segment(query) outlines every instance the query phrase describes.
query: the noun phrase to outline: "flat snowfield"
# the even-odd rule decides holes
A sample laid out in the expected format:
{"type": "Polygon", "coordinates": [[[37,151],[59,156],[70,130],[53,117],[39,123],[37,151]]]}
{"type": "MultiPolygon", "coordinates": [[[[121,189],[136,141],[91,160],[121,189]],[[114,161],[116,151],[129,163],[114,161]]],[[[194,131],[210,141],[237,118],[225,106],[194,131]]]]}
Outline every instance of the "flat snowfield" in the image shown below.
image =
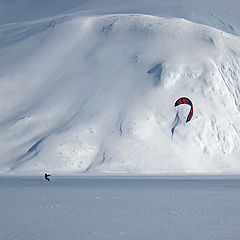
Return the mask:
{"type": "Polygon", "coordinates": [[[137,240],[171,239],[220,240],[240,240],[240,177],[234,177],[81,177],[77,178],[55,177],[49,182],[37,177],[14,177],[10,178],[0,177],[0,238],[5,240],[18,239],[30,240],[35,239],[79,239],[88,240],[92,239],[113,240],[122,239],[137,240]]]}

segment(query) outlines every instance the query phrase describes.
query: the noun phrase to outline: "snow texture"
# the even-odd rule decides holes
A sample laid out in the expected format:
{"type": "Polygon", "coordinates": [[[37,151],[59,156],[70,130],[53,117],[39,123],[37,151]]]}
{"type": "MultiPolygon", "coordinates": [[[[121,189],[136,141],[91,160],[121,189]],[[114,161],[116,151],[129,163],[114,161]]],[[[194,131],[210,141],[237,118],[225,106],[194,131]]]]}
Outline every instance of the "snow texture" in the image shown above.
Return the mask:
{"type": "MultiPolygon", "coordinates": [[[[240,4],[232,0],[226,5],[225,1],[192,1],[188,0],[156,1],[80,1],[59,1],[58,8],[50,8],[45,12],[47,1],[40,1],[35,7],[31,7],[30,0],[14,1],[1,0],[0,9],[5,13],[0,15],[0,105],[0,174],[41,174],[46,171],[57,174],[104,173],[229,173],[240,173],[239,153],[240,145],[240,81],[240,59],[239,18],[235,8],[240,4]],[[191,122],[185,122],[190,107],[186,105],[174,107],[175,100],[184,96],[189,97],[193,103],[194,113],[191,122]],[[27,15],[24,6],[30,6],[32,11],[27,15]]],[[[56,0],[52,0],[52,4],[56,6],[56,0]]]]}
{"type": "Polygon", "coordinates": [[[240,221],[240,179],[235,177],[226,177],[222,178],[216,177],[144,177],[100,177],[64,178],[54,178],[49,182],[43,179],[35,177],[19,177],[15,178],[0,178],[0,190],[1,194],[0,203],[0,239],[10,240],[53,239],[63,240],[68,239],[76,240],[80,239],[89,240],[99,239],[104,240],[130,240],[134,239],[143,240],[149,239],[154,240],[162,239],[175,240],[193,239],[198,240],[223,240],[227,239],[238,240],[240,233],[239,225],[240,221]]]}

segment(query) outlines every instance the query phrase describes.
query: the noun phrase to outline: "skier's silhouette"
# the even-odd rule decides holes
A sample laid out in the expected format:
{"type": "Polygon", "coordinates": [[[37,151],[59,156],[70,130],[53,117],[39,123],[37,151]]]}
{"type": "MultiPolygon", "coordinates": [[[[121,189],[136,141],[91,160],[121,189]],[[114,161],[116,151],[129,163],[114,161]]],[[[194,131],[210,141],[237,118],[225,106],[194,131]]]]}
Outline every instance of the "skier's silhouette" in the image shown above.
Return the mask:
{"type": "Polygon", "coordinates": [[[50,177],[50,174],[45,173],[45,179],[49,181],[51,180],[47,177],[50,177]]]}

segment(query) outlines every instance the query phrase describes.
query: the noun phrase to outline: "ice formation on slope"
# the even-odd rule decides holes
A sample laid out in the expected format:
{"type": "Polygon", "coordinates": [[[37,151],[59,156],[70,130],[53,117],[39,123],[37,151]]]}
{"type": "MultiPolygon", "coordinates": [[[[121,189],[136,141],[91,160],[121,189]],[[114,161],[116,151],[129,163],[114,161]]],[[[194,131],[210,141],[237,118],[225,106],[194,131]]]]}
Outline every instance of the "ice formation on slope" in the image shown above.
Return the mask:
{"type": "Polygon", "coordinates": [[[79,17],[70,15],[46,20],[8,25],[2,25],[0,29],[0,139],[1,146],[0,159],[0,173],[10,172],[35,174],[46,170],[63,174],[87,172],[167,173],[211,173],[240,172],[239,160],[240,136],[239,110],[240,42],[239,38],[216,29],[177,18],[163,18],[144,15],[120,14],[95,17],[79,17]],[[186,115],[189,111],[188,106],[173,107],[176,99],[183,96],[188,96],[194,104],[194,117],[189,123],[185,124],[186,115]],[[172,135],[176,113],[179,117],[178,124],[172,135]]]}

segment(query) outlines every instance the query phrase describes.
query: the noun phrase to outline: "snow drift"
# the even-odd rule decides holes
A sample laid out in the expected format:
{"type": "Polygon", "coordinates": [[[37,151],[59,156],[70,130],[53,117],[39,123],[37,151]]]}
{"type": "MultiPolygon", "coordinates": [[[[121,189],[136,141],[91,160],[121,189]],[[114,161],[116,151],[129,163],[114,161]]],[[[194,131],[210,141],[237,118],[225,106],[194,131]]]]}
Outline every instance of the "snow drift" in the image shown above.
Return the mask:
{"type": "Polygon", "coordinates": [[[91,17],[82,17],[75,13],[48,19],[0,26],[0,142],[1,146],[0,157],[0,173],[29,174],[36,174],[47,171],[63,174],[76,174],[84,172],[99,173],[239,173],[240,169],[239,155],[240,141],[239,105],[240,101],[240,41],[238,37],[210,27],[178,18],[167,18],[138,14],[116,14],[91,17]],[[174,108],[175,101],[184,95],[193,101],[194,115],[190,123],[184,123],[189,110],[189,106],[181,106],[174,108]]]}

